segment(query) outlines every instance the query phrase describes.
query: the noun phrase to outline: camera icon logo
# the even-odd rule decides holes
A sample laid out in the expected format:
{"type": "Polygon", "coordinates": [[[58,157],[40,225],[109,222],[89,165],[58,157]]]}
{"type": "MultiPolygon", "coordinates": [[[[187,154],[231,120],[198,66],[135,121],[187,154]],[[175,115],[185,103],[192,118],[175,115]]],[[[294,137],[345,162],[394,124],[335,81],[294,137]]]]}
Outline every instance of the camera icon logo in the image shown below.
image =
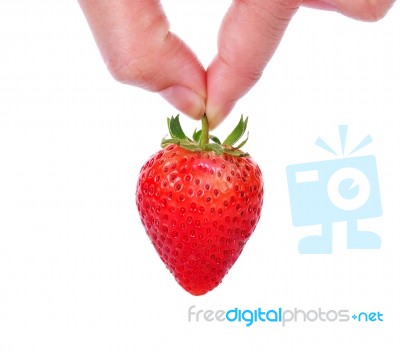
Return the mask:
{"type": "MultiPolygon", "coordinates": [[[[338,159],[292,165],[287,166],[287,176],[293,226],[299,226],[322,225],[322,234],[317,236],[308,236],[300,240],[298,248],[301,254],[324,254],[332,253],[332,223],[342,221],[347,221],[347,249],[379,249],[381,245],[381,240],[378,234],[367,231],[358,231],[357,226],[357,220],[382,216],[382,210],[376,162],[375,157],[371,155],[358,157],[350,157],[354,152],[371,143],[372,139],[369,135],[344,158],[344,153],[347,131],[347,126],[339,126],[339,130],[342,147],[342,158],[338,159]]],[[[337,155],[322,139],[318,138],[316,144],[326,150],[337,155]]]]}

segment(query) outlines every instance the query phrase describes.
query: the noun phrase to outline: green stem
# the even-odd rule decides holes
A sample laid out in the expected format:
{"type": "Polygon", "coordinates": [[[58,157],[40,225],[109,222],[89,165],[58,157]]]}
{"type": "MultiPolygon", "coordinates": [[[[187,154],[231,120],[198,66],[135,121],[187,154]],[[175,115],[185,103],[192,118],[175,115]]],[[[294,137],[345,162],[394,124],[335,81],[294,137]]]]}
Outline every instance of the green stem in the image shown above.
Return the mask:
{"type": "Polygon", "coordinates": [[[209,126],[207,118],[208,117],[204,114],[202,118],[202,132],[200,142],[200,146],[202,150],[205,150],[206,145],[209,143],[209,126]]]}

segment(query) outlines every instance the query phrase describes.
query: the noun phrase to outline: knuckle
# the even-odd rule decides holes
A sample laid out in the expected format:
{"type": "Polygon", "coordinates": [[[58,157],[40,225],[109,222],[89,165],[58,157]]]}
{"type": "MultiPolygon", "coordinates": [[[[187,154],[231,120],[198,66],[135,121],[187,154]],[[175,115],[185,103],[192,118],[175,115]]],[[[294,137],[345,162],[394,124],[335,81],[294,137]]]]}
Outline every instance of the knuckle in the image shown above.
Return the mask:
{"type": "Polygon", "coordinates": [[[134,52],[129,51],[123,52],[119,51],[106,60],[106,64],[109,71],[114,79],[121,83],[128,84],[132,84],[138,86],[143,86],[150,76],[151,68],[146,59],[146,56],[139,56],[134,52]]]}
{"type": "Polygon", "coordinates": [[[119,82],[123,83],[127,83],[128,79],[127,66],[128,59],[126,55],[121,52],[117,52],[110,55],[109,57],[105,58],[105,62],[108,70],[111,74],[113,78],[119,82]]]}
{"type": "Polygon", "coordinates": [[[160,69],[159,65],[156,64],[154,56],[150,53],[146,52],[139,52],[135,50],[129,50],[123,51],[119,50],[118,52],[113,54],[106,62],[107,67],[113,78],[117,81],[124,84],[129,84],[149,90],[154,90],[153,86],[157,79],[160,69]]]}

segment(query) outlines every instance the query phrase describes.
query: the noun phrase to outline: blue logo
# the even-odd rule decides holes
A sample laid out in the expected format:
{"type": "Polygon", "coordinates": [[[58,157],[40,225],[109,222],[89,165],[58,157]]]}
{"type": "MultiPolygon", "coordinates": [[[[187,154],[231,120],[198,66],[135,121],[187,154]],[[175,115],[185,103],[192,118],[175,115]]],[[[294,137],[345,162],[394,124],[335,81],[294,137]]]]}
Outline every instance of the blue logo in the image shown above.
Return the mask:
{"type": "Polygon", "coordinates": [[[371,143],[372,139],[370,135],[366,137],[349,153],[345,152],[347,132],[347,125],[340,125],[339,132],[342,152],[340,157],[323,139],[318,138],[315,144],[338,157],[337,159],[292,165],[287,167],[287,176],[292,216],[292,222],[294,226],[322,225],[322,235],[314,236],[308,236],[300,240],[298,247],[300,254],[327,254],[332,253],[332,223],[342,221],[347,221],[347,249],[379,249],[381,245],[381,240],[378,234],[371,232],[358,230],[357,223],[359,219],[373,218],[381,216],[382,212],[376,161],[375,157],[371,155],[352,158],[352,154],[371,143]]]}

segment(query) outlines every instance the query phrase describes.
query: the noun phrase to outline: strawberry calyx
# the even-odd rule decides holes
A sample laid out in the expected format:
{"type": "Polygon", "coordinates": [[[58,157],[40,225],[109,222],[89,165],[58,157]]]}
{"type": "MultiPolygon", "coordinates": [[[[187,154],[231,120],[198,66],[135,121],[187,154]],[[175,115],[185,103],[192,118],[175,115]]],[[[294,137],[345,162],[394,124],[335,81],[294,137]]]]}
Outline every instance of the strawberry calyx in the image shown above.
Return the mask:
{"type": "Polygon", "coordinates": [[[216,136],[209,134],[209,127],[206,115],[202,116],[202,129],[194,131],[192,138],[187,137],[182,128],[179,119],[179,114],[167,119],[168,127],[170,135],[162,139],[161,146],[163,148],[171,144],[176,144],[187,150],[194,151],[211,151],[219,155],[226,153],[238,157],[249,155],[240,149],[244,146],[248,140],[248,131],[246,138],[240,142],[240,140],[246,132],[248,117],[244,119],[242,114],[239,122],[230,134],[229,134],[222,143],[216,136]],[[238,142],[240,143],[235,146],[238,142]]]}

